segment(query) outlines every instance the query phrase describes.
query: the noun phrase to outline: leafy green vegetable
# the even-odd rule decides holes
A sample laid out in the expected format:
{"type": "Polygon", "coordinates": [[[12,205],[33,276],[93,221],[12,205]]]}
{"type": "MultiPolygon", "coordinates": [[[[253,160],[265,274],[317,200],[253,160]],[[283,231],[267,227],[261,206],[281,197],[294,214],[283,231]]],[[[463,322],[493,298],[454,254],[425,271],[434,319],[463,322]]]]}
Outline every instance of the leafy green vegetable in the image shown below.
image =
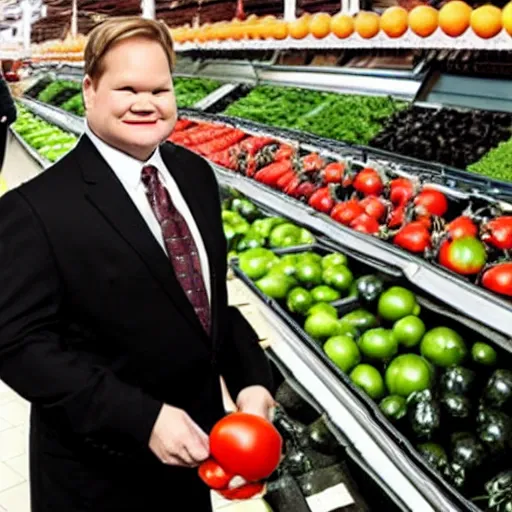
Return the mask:
{"type": "Polygon", "coordinates": [[[79,116],[84,116],[85,110],[82,97],[82,93],[80,92],[75,95],[68,100],[59,107],[68,112],[73,113],[79,116]]]}
{"type": "Polygon", "coordinates": [[[174,88],[177,105],[180,108],[192,107],[196,103],[214,91],[221,85],[220,82],[214,80],[198,78],[186,78],[176,77],[174,80],[174,88]]]}
{"type": "Polygon", "coordinates": [[[42,102],[57,106],[59,106],[76,94],[81,91],[81,83],[68,80],[56,80],[50,84],[38,94],[37,99],[42,102]]]}
{"type": "Polygon", "coordinates": [[[468,171],[480,174],[497,180],[506,181],[512,181],[512,137],[509,141],[503,142],[483,156],[480,160],[471,165],[467,169],[468,171]]]}

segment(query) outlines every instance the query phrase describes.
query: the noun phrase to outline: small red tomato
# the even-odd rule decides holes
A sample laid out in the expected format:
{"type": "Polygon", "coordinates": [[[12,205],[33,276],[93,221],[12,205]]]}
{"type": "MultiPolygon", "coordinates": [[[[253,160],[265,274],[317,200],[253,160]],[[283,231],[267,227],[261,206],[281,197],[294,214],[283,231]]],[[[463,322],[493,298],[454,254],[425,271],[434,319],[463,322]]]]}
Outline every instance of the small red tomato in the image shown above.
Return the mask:
{"type": "Polygon", "coordinates": [[[334,200],[332,196],[331,191],[328,187],[322,187],[314,192],[309,199],[308,204],[315,209],[323,213],[329,214],[332,209],[334,205],[334,200]]]}
{"type": "Polygon", "coordinates": [[[341,183],[343,177],[345,166],[342,162],[334,162],[329,164],[323,169],[322,174],[323,180],[325,184],[332,183],[341,183]]]}
{"type": "Polygon", "coordinates": [[[256,482],[267,478],[279,465],[282,447],[282,438],[273,424],[260,416],[239,412],[235,412],[224,417],[215,424],[210,434],[210,451],[213,458],[228,472],[240,476],[249,482],[256,482]]]}
{"type": "Polygon", "coordinates": [[[301,198],[308,200],[315,191],[316,189],[317,191],[317,186],[311,182],[307,181],[303,181],[305,182],[300,183],[294,193],[294,197],[301,198]]]}
{"type": "Polygon", "coordinates": [[[413,195],[413,185],[409,179],[402,177],[393,179],[390,183],[390,194],[389,198],[392,203],[397,206],[403,205],[411,199],[413,195]]]}
{"type": "Polygon", "coordinates": [[[302,162],[303,171],[307,172],[320,171],[325,165],[325,161],[316,153],[312,153],[303,157],[302,162]]]}
{"type": "Polygon", "coordinates": [[[485,266],[487,259],[487,255],[483,243],[475,237],[465,237],[450,241],[446,241],[441,244],[438,260],[441,265],[461,275],[473,275],[478,273],[485,266]]]}
{"type": "Polygon", "coordinates": [[[348,226],[352,221],[360,215],[364,213],[364,210],[357,200],[349,200],[336,204],[331,211],[330,215],[332,219],[340,223],[348,226]]]}
{"type": "Polygon", "coordinates": [[[375,196],[368,196],[360,201],[360,205],[365,209],[365,213],[379,221],[383,218],[386,212],[386,207],[382,201],[382,200],[375,196]]]}
{"type": "Polygon", "coordinates": [[[431,229],[432,225],[432,218],[430,214],[426,214],[424,215],[420,215],[416,216],[416,221],[421,223],[422,224],[429,230],[431,229]]]}
{"type": "Polygon", "coordinates": [[[395,236],[393,240],[394,244],[408,251],[415,253],[423,253],[431,244],[431,237],[427,228],[420,222],[415,221],[405,225],[400,230],[395,236]]]}
{"type": "Polygon", "coordinates": [[[483,240],[493,246],[499,249],[506,250],[512,249],[512,216],[500,216],[486,223],[482,237],[483,240]]]}
{"type": "Polygon", "coordinates": [[[199,465],[198,472],[200,477],[209,488],[217,490],[227,488],[234,475],[228,473],[214,460],[210,458],[199,465]]]}
{"type": "Polygon", "coordinates": [[[445,215],[448,209],[448,202],[446,196],[438,190],[425,188],[419,193],[414,200],[414,204],[418,207],[422,208],[432,215],[441,216],[445,215]]]}
{"type": "Polygon", "coordinates": [[[264,489],[264,484],[258,482],[254,483],[249,483],[237,488],[220,490],[219,492],[225,499],[232,500],[240,500],[249,499],[261,493],[264,489]]]}
{"type": "Polygon", "coordinates": [[[395,206],[388,218],[387,224],[390,229],[394,229],[399,227],[404,223],[405,213],[405,205],[395,206]]]}
{"type": "Polygon", "coordinates": [[[369,195],[378,195],[382,193],[383,189],[383,185],[382,180],[378,172],[371,168],[365,168],[359,172],[355,178],[353,183],[354,189],[366,196],[369,195]]]}
{"type": "Polygon", "coordinates": [[[512,297],[512,262],[505,262],[496,265],[490,268],[483,273],[482,280],[482,286],[496,293],[512,297]]]}
{"type": "Polygon", "coordinates": [[[350,227],[355,230],[364,233],[371,234],[375,234],[379,232],[380,226],[378,222],[375,218],[371,216],[366,213],[363,213],[356,218],[350,223],[350,227]]]}
{"type": "Polygon", "coordinates": [[[460,238],[467,237],[476,237],[478,233],[478,229],[477,227],[470,217],[464,216],[460,216],[455,219],[449,223],[446,227],[446,231],[453,240],[460,238]]]}

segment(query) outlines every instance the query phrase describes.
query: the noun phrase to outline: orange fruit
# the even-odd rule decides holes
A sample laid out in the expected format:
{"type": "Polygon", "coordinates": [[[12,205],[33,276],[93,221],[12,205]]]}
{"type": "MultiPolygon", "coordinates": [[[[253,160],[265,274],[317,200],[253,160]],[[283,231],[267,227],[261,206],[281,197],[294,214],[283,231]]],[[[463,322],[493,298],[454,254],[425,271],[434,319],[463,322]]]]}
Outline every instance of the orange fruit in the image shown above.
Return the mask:
{"type": "Polygon", "coordinates": [[[346,14],[340,12],[331,18],[330,30],[339,38],[346,38],[350,36],[354,31],[354,21],[352,17],[346,14]]]}
{"type": "Polygon", "coordinates": [[[285,21],[281,20],[276,20],[275,22],[269,25],[269,35],[274,39],[278,40],[282,40],[288,37],[288,25],[285,21]]]}
{"type": "Polygon", "coordinates": [[[312,16],[310,21],[309,28],[312,35],[317,39],[321,39],[329,35],[330,31],[331,16],[327,13],[321,13],[317,13],[312,16]]]}
{"type": "Polygon", "coordinates": [[[376,13],[368,11],[359,11],[355,18],[354,23],[354,27],[357,33],[362,37],[366,39],[370,39],[377,35],[380,30],[380,21],[379,17],[376,13]]]}
{"type": "Polygon", "coordinates": [[[309,33],[309,22],[312,15],[306,14],[288,23],[288,28],[289,34],[292,38],[297,39],[302,39],[306,37],[309,33]]]}
{"type": "Polygon", "coordinates": [[[483,5],[472,11],[470,19],[470,24],[475,34],[484,39],[488,39],[497,35],[502,29],[502,13],[501,9],[493,5],[483,5]]]}
{"type": "Polygon", "coordinates": [[[404,8],[397,6],[393,6],[388,8],[387,8],[381,16],[380,21],[380,27],[390,38],[399,38],[408,30],[408,12],[404,8]]]}
{"type": "Polygon", "coordinates": [[[457,37],[463,34],[468,28],[470,24],[470,20],[472,9],[470,6],[461,0],[451,0],[442,7],[439,12],[439,25],[444,33],[452,37],[457,37]]]}
{"type": "Polygon", "coordinates": [[[508,33],[508,34],[512,36],[512,2],[510,2],[503,8],[502,13],[502,24],[505,29],[508,33]]]}
{"type": "Polygon", "coordinates": [[[414,33],[421,37],[427,37],[433,34],[438,27],[438,11],[433,7],[425,5],[420,5],[410,10],[408,18],[409,26],[414,33]]]}

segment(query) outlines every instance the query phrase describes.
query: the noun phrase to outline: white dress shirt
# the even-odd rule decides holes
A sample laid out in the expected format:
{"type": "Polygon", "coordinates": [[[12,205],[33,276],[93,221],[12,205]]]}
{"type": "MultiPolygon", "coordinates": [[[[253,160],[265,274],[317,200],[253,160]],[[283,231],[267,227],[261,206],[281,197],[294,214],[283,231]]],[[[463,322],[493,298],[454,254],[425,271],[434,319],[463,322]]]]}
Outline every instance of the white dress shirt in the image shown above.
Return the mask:
{"type": "Polygon", "coordinates": [[[197,248],[208,299],[211,302],[210,272],[208,258],[204,244],[196,223],[188,206],[175,181],[168,170],[162,158],[159,147],[146,162],[140,161],[109,145],[93,133],[89,126],[85,122],[85,133],[91,140],[124,187],[163,250],[167,253],[160,225],[149,203],[141,177],[143,166],[151,165],[157,168],[159,179],[166,188],[175,206],[187,223],[197,248]]]}

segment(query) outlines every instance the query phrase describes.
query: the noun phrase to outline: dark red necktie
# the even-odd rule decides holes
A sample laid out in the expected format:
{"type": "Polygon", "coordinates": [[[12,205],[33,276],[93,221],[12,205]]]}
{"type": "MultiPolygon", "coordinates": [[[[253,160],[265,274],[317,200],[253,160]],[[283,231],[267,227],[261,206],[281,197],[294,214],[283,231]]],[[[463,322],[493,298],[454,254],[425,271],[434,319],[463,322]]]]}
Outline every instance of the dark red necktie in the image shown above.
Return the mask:
{"type": "Polygon", "coordinates": [[[175,207],[166,188],[162,184],[158,176],[158,171],[156,167],[150,165],[144,167],[142,171],[142,181],[145,186],[148,199],[150,204],[161,227],[162,233],[168,256],[172,263],[176,275],[184,291],[191,303],[205,330],[209,333],[210,327],[210,307],[202,273],[200,261],[197,248],[186,221],[175,207]]]}

